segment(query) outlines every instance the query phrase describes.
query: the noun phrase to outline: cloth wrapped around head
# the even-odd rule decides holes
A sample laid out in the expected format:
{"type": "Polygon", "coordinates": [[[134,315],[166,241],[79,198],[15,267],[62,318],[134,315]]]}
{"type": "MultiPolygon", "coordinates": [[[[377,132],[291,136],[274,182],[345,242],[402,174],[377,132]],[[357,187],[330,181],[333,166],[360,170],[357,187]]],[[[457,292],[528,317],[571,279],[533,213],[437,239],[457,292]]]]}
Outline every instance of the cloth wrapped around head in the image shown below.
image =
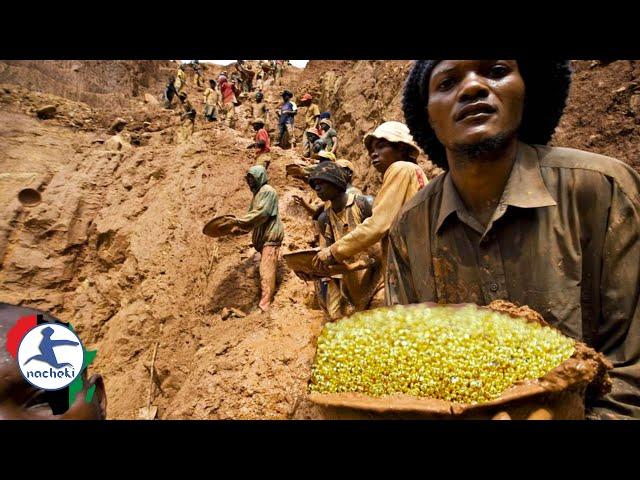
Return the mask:
{"type": "Polygon", "coordinates": [[[325,162],[316,166],[316,167],[310,174],[308,182],[311,187],[315,189],[315,182],[318,180],[322,180],[331,183],[342,191],[346,191],[348,185],[348,181],[342,168],[333,162],[325,162]]]}

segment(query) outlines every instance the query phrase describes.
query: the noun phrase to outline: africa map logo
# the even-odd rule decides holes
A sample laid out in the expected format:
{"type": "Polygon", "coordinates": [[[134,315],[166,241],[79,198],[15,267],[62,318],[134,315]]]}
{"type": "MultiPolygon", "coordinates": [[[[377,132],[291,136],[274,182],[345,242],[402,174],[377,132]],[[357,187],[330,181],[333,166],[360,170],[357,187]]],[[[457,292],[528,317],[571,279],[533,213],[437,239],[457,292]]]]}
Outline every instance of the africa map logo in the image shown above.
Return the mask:
{"type": "MultiPolygon", "coordinates": [[[[7,333],[6,348],[9,354],[18,362],[18,366],[25,380],[37,388],[49,391],[56,391],[68,388],[68,406],[74,403],[77,394],[83,390],[83,384],[82,373],[95,358],[97,351],[87,351],[70,324],[48,322],[44,321],[42,314],[22,316],[7,333]]],[[[91,402],[95,389],[95,384],[87,392],[85,399],[87,403],[91,402]]]]}

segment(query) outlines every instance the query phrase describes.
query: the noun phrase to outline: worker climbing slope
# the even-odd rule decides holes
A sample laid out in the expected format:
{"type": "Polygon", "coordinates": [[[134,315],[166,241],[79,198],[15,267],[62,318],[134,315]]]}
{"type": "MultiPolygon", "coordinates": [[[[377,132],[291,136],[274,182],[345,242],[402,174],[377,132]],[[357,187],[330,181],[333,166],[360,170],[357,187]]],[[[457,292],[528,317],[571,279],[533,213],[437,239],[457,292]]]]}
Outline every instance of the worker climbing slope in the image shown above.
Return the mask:
{"type": "Polygon", "coordinates": [[[220,102],[221,96],[219,91],[215,80],[211,79],[209,81],[209,87],[205,90],[204,95],[204,102],[205,106],[204,111],[204,117],[209,121],[213,121],[217,120],[217,111],[220,106],[220,102]]]}
{"type": "Polygon", "coordinates": [[[270,149],[270,138],[268,133],[265,128],[265,123],[263,119],[258,119],[252,122],[252,125],[256,134],[254,143],[247,146],[247,148],[255,148],[255,164],[258,165],[264,166],[265,169],[268,169],[271,159],[269,155],[270,149]]]}
{"type": "Polygon", "coordinates": [[[276,190],[268,183],[268,176],[265,167],[257,165],[250,168],[245,178],[253,195],[248,214],[235,219],[235,225],[245,231],[252,231],[252,244],[256,251],[261,254],[259,269],[261,290],[261,295],[259,307],[262,311],[268,311],[275,294],[277,267],[280,249],[284,236],[284,228],[279,216],[278,197],[276,190]]]}
{"type": "Polygon", "coordinates": [[[196,111],[188,99],[186,92],[180,92],[179,97],[183,110],[180,115],[180,122],[181,120],[180,128],[178,132],[178,143],[182,143],[187,141],[193,133],[195,128],[196,111]]]}
{"type": "Polygon", "coordinates": [[[293,93],[285,89],[282,94],[283,104],[275,111],[279,114],[278,133],[278,138],[275,145],[282,147],[286,146],[287,143],[290,143],[291,147],[295,149],[294,119],[298,109],[292,101],[293,93]]]}
{"type": "Polygon", "coordinates": [[[222,105],[221,114],[222,120],[226,122],[226,125],[232,128],[235,126],[236,114],[237,96],[240,93],[235,85],[229,82],[227,77],[224,75],[219,75],[218,84],[222,98],[222,105]]]}

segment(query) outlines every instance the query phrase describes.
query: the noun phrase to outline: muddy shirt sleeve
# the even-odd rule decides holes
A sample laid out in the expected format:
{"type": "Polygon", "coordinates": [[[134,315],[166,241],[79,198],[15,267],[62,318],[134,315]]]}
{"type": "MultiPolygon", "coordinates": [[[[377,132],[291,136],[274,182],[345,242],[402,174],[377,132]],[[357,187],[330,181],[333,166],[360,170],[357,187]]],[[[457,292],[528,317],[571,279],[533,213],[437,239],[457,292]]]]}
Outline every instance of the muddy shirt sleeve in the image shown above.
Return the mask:
{"type": "Polygon", "coordinates": [[[274,211],[274,207],[277,203],[277,197],[275,192],[270,190],[258,192],[253,203],[253,207],[247,214],[237,219],[238,226],[245,230],[251,230],[267,221],[272,215],[274,211]]]}
{"type": "Polygon", "coordinates": [[[392,226],[389,232],[389,245],[387,257],[387,268],[385,274],[385,301],[387,305],[406,304],[416,303],[420,302],[413,284],[413,278],[409,260],[408,250],[405,240],[405,235],[401,232],[404,218],[400,217],[392,226]]]}
{"type": "Polygon", "coordinates": [[[387,234],[394,219],[401,210],[407,191],[415,180],[415,169],[395,168],[395,165],[391,165],[385,176],[385,180],[377,196],[371,216],[351,232],[342,238],[331,247],[332,254],[336,260],[341,261],[354,255],[378,242],[387,234]]]}
{"type": "Polygon", "coordinates": [[[605,354],[615,366],[610,372],[613,384],[611,393],[595,403],[592,413],[602,418],[608,418],[609,413],[619,418],[628,417],[640,419],[640,177],[634,176],[632,180],[625,185],[625,193],[616,182],[613,183],[612,200],[603,249],[601,291],[602,319],[598,328],[598,350],[605,354]]]}

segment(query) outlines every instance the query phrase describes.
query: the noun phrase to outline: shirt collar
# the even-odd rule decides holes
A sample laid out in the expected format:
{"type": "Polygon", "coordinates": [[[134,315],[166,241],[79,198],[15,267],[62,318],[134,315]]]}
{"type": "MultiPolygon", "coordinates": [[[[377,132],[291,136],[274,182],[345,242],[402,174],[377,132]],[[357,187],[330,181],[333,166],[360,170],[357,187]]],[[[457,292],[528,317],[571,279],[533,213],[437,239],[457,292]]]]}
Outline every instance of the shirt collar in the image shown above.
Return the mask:
{"type": "MultiPolygon", "coordinates": [[[[519,141],[516,158],[500,202],[503,207],[507,205],[520,208],[535,208],[558,205],[547,188],[541,175],[538,155],[536,149],[519,141]]],[[[467,210],[452,181],[450,172],[447,172],[443,181],[443,188],[441,204],[436,226],[436,232],[439,231],[445,219],[452,213],[464,214],[467,210]]]]}

